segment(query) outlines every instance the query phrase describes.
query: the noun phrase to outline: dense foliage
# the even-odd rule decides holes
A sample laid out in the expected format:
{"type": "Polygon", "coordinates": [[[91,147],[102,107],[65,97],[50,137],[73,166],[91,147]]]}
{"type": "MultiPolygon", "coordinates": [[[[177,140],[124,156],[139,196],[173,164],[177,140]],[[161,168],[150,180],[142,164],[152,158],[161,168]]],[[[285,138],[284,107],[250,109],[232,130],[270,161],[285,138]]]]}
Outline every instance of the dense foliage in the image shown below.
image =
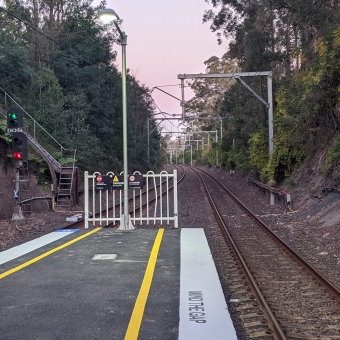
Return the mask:
{"type": "MultiPolygon", "coordinates": [[[[210,22],[212,31],[216,33],[220,43],[229,43],[229,51],[219,60],[214,59],[215,69],[224,69],[231,73],[269,71],[273,72],[274,120],[274,152],[269,156],[268,139],[268,116],[266,106],[262,103],[247,89],[239,83],[229,83],[229,88],[223,93],[218,94],[214,101],[214,114],[223,118],[223,140],[219,142],[220,165],[233,169],[253,171],[264,181],[274,183],[281,183],[291,176],[292,172],[306,159],[321,150],[328,150],[323,171],[340,182],[340,173],[337,169],[340,162],[340,140],[339,131],[340,109],[340,27],[339,23],[340,11],[339,1],[289,0],[249,0],[245,1],[227,0],[205,0],[213,7],[204,14],[204,22],[210,22]],[[234,61],[237,66],[229,70],[234,61]]],[[[265,77],[255,76],[241,79],[267,102],[267,82],[265,77]]],[[[207,156],[203,161],[212,165],[211,157],[207,156]]],[[[207,72],[213,73],[207,66],[207,72]]],[[[195,82],[192,88],[197,89],[195,82]]],[[[205,124],[201,122],[201,130],[205,124]]]]}
{"type": "MultiPolygon", "coordinates": [[[[41,144],[59,160],[66,157],[60,152],[60,143],[64,149],[76,150],[77,164],[81,170],[96,171],[122,171],[123,152],[122,147],[122,82],[120,72],[115,64],[117,51],[121,49],[118,43],[118,33],[113,24],[104,26],[98,21],[98,11],[104,7],[104,2],[96,7],[91,6],[92,1],[77,0],[65,1],[9,0],[0,10],[0,106],[5,110],[16,101],[40,126],[36,124],[30,119],[25,120],[30,132],[35,134],[41,144]]],[[[161,136],[152,117],[154,106],[149,89],[140,83],[135,77],[128,73],[127,78],[127,92],[129,171],[158,168],[162,163],[161,136]],[[150,160],[148,160],[147,129],[148,118],[150,125],[150,130],[154,130],[150,144],[150,160]]]]}

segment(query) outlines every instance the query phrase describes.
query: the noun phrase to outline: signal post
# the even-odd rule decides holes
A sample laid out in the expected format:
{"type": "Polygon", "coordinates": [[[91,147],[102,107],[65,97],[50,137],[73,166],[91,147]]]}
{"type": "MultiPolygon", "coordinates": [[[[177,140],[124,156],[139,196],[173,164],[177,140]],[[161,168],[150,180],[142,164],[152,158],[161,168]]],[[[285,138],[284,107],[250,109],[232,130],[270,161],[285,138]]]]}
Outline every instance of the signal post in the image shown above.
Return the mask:
{"type": "Polygon", "coordinates": [[[15,222],[24,222],[25,220],[23,214],[22,208],[20,204],[20,200],[19,169],[23,166],[23,162],[27,162],[28,156],[28,151],[27,136],[24,131],[23,118],[23,112],[18,108],[13,107],[8,110],[7,115],[7,132],[12,135],[12,157],[15,161],[15,184],[14,197],[17,201],[17,202],[13,210],[12,221],[15,222]]]}

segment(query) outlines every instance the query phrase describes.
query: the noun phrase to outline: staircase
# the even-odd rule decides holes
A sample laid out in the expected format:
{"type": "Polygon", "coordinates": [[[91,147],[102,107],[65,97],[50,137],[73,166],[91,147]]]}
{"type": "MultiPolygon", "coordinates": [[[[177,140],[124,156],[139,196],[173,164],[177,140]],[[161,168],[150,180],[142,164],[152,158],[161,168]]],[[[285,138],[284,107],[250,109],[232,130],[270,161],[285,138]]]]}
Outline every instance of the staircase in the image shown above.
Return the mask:
{"type": "Polygon", "coordinates": [[[24,163],[22,167],[18,168],[17,170],[19,174],[19,200],[21,201],[21,205],[22,211],[24,215],[33,213],[32,212],[32,203],[30,191],[29,173],[28,168],[28,164],[24,163]]]}
{"type": "Polygon", "coordinates": [[[75,165],[76,161],[75,157],[76,153],[74,149],[73,158],[73,163],[69,166],[64,166],[56,160],[31,136],[27,134],[29,144],[37,153],[41,155],[48,165],[52,176],[53,185],[52,192],[54,195],[54,202],[56,207],[62,210],[69,210],[71,206],[77,204],[78,196],[78,169],[75,165]]]}
{"type": "MultiPolygon", "coordinates": [[[[5,94],[5,103],[7,104],[8,99],[23,111],[25,115],[25,119],[29,119],[33,126],[33,136],[29,134],[28,129],[25,132],[27,136],[28,144],[31,147],[45,160],[49,168],[52,178],[52,195],[53,205],[57,208],[59,207],[63,210],[69,210],[72,205],[76,205],[78,202],[78,169],[75,165],[76,161],[75,156],[77,151],[75,150],[66,149],[59,143],[37,122],[5,91],[0,86],[0,90],[5,94]],[[53,141],[61,150],[61,154],[67,152],[71,152],[72,164],[65,166],[56,160],[36,139],[36,130],[39,129],[53,141]]],[[[29,183],[29,175],[27,163],[24,163],[24,165],[18,169],[19,173],[19,196],[19,202],[24,202],[21,207],[28,213],[32,213],[32,205],[31,203],[33,199],[30,194],[29,183]]],[[[0,106],[0,117],[3,116],[6,120],[6,113],[0,106]]]]}
{"type": "Polygon", "coordinates": [[[77,187],[78,169],[75,167],[62,167],[59,175],[58,196],[57,194],[56,206],[65,209],[71,209],[71,203],[75,204],[77,199],[77,191],[78,193],[77,187]]]}

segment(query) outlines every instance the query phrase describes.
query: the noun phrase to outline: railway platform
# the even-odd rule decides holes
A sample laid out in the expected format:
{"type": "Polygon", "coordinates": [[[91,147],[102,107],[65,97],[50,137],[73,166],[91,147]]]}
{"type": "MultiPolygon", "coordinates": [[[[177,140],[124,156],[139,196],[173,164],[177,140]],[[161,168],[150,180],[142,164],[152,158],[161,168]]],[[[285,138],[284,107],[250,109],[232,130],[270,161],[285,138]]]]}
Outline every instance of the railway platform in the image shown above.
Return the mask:
{"type": "Polygon", "coordinates": [[[23,339],[27,340],[54,339],[90,340],[95,339],[125,340],[208,339],[237,339],[228,311],[215,267],[203,229],[197,228],[165,229],[138,229],[126,232],[108,228],[96,229],[63,229],[0,253],[0,336],[2,340],[23,339]]]}

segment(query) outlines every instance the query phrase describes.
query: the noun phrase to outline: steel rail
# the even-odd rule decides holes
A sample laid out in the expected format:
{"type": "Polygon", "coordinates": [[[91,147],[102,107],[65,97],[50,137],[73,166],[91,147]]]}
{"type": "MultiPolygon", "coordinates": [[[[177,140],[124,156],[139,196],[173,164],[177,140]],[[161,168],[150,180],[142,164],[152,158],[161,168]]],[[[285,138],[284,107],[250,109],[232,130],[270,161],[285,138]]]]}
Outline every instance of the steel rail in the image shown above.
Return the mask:
{"type": "MultiPolygon", "coordinates": [[[[194,167],[190,167],[199,177],[203,185],[206,194],[217,222],[222,228],[221,228],[223,232],[226,237],[239,261],[246,276],[247,280],[253,291],[257,299],[261,305],[264,313],[268,321],[268,327],[273,331],[273,335],[276,340],[286,340],[288,339],[285,334],[280,325],[279,321],[277,320],[261,291],[245,261],[227,228],[221,215],[214,201],[206,183],[206,182],[196,169],[194,167]]],[[[209,174],[200,168],[199,170],[207,174],[212,178],[216,180],[219,184],[223,186],[222,184],[209,174]]],[[[226,191],[230,194],[229,190],[226,191]]]]}
{"type": "Polygon", "coordinates": [[[219,181],[209,173],[201,169],[198,169],[203,172],[210,177],[222,187],[235,201],[239,206],[242,209],[252,218],[256,220],[259,226],[261,227],[272,237],[295,259],[311,274],[312,274],[317,281],[321,284],[332,294],[334,298],[340,302],[340,289],[331,282],[317,269],[313,265],[303,258],[293,249],[284,241],[273,232],[271,230],[268,226],[249,209],[245,205],[227,188],[219,181]]]}

